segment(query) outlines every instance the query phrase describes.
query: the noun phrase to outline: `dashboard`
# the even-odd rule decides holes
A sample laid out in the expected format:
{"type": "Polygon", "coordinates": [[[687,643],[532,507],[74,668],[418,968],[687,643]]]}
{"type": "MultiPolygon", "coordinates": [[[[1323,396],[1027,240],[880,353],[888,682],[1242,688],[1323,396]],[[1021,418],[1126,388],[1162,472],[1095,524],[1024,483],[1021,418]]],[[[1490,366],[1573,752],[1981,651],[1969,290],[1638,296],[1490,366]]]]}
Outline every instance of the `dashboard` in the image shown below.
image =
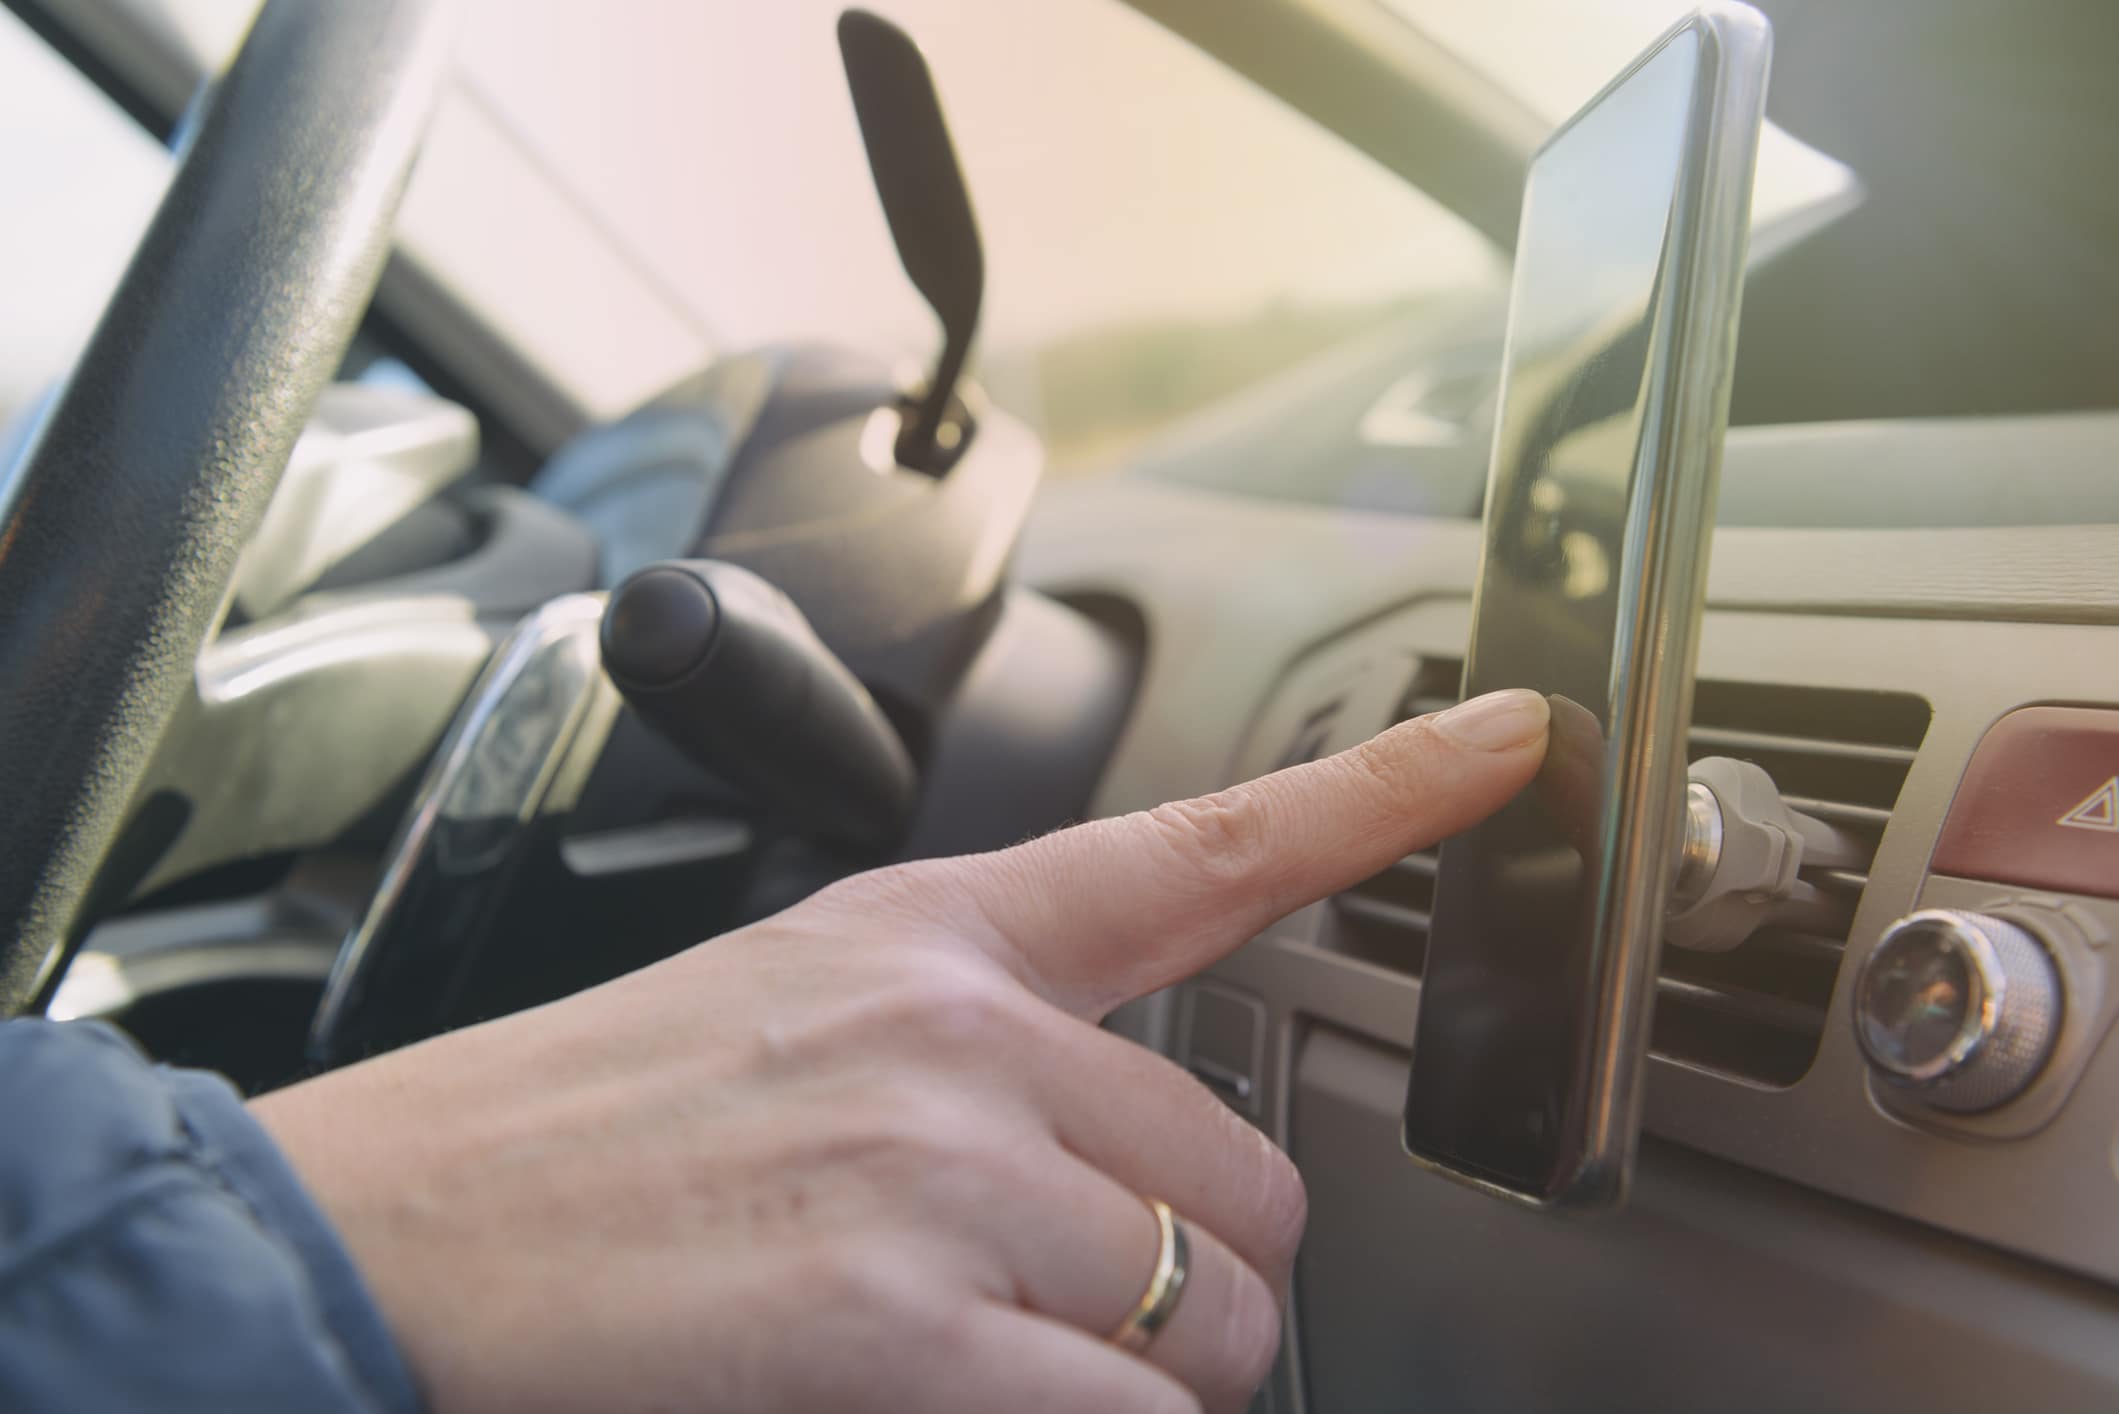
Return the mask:
{"type": "MultiPolygon", "coordinates": [[[[1767,766],[1793,804],[1861,840],[1867,865],[1819,872],[1815,915],[1719,954],[1664,951],[1638,1190],[1621,1217],[1572,1223],[1516,1212],[1416,1171],[1397,1135],[1434,870],[1430,853],[1282,921],[1195,982],[1135,1005],[1112,1024],[1179,1060],[1291,1151],[1308,1179],[1313,1216],[1273,1403],[1278,1412],[1426,1408],[2087,1408],[2119,1405],[2119,1053],[2109,1042],[2108,951],[2119,934],[2119,831],[2098,811],[2119,743],[2119,524],[1832,524],[1815,508],[1801,525],[1722,527],[1715,540],[1692,741],[1694,755],[1736,755],[1767,766]],[[1903,1104],[1856,1045],[1851,977],[1895,919],[1934,908],[2052,910],[2072,940],[2061,961],[2069,1022],[2041,1078],[2014,1103],[1968,1118],[1903,1104]],[[2007,824],[1937,855],[1974,757],[1998,721],[2041,704],[2084,709],[2092,744],[2059,767],[2075,826],[2007,824]],[[2055,876],[2009,862],[2025,852],[2079,860],[2055,876]]],[[[1098,814],[1147,808],[1341,748],[1455,698],[1480,542],[1478,523],[1293,505],[1123,478],[1052,487],[1033,519],[1021,561],[1026,580],[1049,595],[1125,600],[1145,622],[1146,662],[1138,700],[1094,801],[1098,814]]],[[[1816,483],[1833,428],[1734,430],[1727,458],[1737,484],[1816,483]]],[[[1918,448],[1986,443],[1989,427],[1927,421],[1847,430],[1903,497],[1918,448]]],[[[2027,432],[2081,437],[2085,418],[2018,420],[2027,432]]],[[[1845,455],[1846,496],[1876,502],[1845,455]]]]}
{"type": "MultiPolygon", "coordinates": [[[[2119,1054],[2107,1035],[2119,997],[2119,870],[2035,881],[1948,844],[1967,781],[1996,724],[2029,707],[2119,714],[2119,416],[2081,414],[1744,427],[1731,432],[1702,648],[1693,748],[1765,763],[1799,805],[1862,842],[1864,861],[1819,875],[1816,915],[1720,955],[1668,952],[1660,981],[1640,1173],[1630,1206],[1615,1218],[1574,1224],[1513,1210],[1420,1173],[1403,1156],[1398,1130],[1434,874],[1426,854],[1278,923],[1199,979],[1126,1009],[1112,1025],[1175,1058],[1296,1156],[1310,1187],[1312,1219],[1266,1414],[1387,1409],[2092,1409],[2119,1404],[2119,1054]],[[2066,1021],[2043,1075],[2013,1103],[1970,1120],[1905,1107],[1881,1084],[1856,1041],[1852,977],[1895,921],[1926,907],[2039,912],[2066,920],[2066,1021]]],[[[1144,641],[1137,687],[1094,633],[1025,595],[987,675],[1000,718],[1060,717],[1088,740],[1059,764],[1088,760],[1124,692],[1062,702],[1053,680],[1122,681],[1135,695],[1087,812],[1111,815],[1201,793],[1345,746],[1455,697],[1478,565],[1483,399],[1499,354],[1497,304],[1421,313],[1139,462],[1152,472],[1049,487],[1016,559],[1022,582],[1144,641]]],[[[1754,280],[1744,347],[1775,378],[1738,384],[1737,417],[1819,416],[1821,407],[2028,409],[2104,399],[2106,267],[2095,225],[2047,219],[2081,193],[2080,163],[1997,161],[2004,138],[2036,153],[2081,151],[2081,96],[2110,93],[2078,15],[2041,26],[2010,14],[2011,41],[2045,34],[2080,83],[2025,61],[2011,71],[2041,87],[2032,104],[1983,66],[1977,83],[1937,83],[1933,64],[1870,65],[1863,84],[1844,84],[1860,23],[1816,27],[1817,63],[1785,50],[1781,95],[1807,81],[1822,125],[1842,98],[1867,106],[1824,144],[1870,170],[1932,172],[1938,200],[1885,202],[1754,280]],[[2012,250],[2052,298],[2006,279],[1967,289],[1959,273],[1992,250],[2012,250]],[[2007,122],[1915,122],[1919,102],[1961,105],[1985,93],[2007,122]],[[1892,142],[1946,141],[1948,161],[1906,161],[1892,142]]],[[[990,813],[935,809],[923,847],[976,848],[1078,812],[1071,772],[1026,761],[1018,736],[973,720],[974,750],[937,752],[963,796],[990,813]],[[1010,814],[987,785],[1009,764],[1010,814]]],[[[199,905],[202,949],[294,987],[295,1029],[260,1048],[289,1055],[345,919],[242,901],[199,905]]],[[[470,623],[447,625],[450,672],[370,678],[392,713],[443,719],[488,645],[470,623]]],[[[595,570],[593,546],[521,497],[530,582],[595,570]]],[[[658,877],[689,905],[747,837],[738,820],[658,877]]],[[[553,418],[522,361],[488,356],[488,394],[525,428],[553,418]]],[[[2064,791],[2081,826],[2119,842],[2119,786],[2093,765],[2064,791]]],[[[1405,123],[1401,74],[1389,103],[1364,103],[1412,141],[1446,147],[1464,125],[1405,123]]],[[[309,860],[289,886],[362,897],[371,881],[309,860]]],[[[367,736],[333,736],[362,770],[316,761],[340,782],[388,776],[367,736]]],[[[458,309],[409,320],[399,278],[384,302],[421,339],[445,344],[458,309]]],[[[198,74],[166,63],[148,90],[170,117],[198,74]]],[[[1330,75],[1366,72],[1352,53],[1335,66],[1292,44],[1286,62],[1330,75]]],[[[214,1034],[259,1032],[261,1006],[250,992],[214,1034]]],[[[611,887],[617,831],[585,874],[611,887]]],[[[1899,46],[1905,15],[1878,11],[1871,28],[1899,46]]],[[[472,510],[498,524],[501,498],[489,487],[472,510]]]]}

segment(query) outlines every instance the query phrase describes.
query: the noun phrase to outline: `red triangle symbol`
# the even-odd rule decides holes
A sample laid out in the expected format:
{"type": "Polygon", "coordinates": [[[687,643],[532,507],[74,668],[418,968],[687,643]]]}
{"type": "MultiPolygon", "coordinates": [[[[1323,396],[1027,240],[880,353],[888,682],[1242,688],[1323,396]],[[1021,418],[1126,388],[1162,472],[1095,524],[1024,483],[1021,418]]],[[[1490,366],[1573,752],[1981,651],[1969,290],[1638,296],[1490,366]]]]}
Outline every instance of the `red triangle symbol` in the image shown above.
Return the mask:
{"type": "Polygon", "coordinates": [[[2056,822],[2059,826],[2119,834],[2119,775],[2115,775],[2098,787],[2087,797],[2056,822]]]}

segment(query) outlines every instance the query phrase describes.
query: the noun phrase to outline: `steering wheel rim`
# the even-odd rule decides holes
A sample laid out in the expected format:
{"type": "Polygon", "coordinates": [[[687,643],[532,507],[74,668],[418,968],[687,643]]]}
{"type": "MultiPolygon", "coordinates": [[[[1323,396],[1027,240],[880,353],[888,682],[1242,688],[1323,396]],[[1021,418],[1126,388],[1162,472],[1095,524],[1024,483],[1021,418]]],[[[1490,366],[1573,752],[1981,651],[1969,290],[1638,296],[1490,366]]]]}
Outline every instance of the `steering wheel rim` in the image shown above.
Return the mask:
{"type": "Polygon", "coordinates": [[[92,915],[95,883],[126,825],[151,756],[184,694],[200,647],[218,625],[240,551],[257,525],[320,392],[339,365],[382,271],[398,204],[447,73],[457,0],[269,0],[217,90],[129,267],[62,389],[0,497],[0,803],[0,1016],[19,1010],[57,969],[92,915]]]}

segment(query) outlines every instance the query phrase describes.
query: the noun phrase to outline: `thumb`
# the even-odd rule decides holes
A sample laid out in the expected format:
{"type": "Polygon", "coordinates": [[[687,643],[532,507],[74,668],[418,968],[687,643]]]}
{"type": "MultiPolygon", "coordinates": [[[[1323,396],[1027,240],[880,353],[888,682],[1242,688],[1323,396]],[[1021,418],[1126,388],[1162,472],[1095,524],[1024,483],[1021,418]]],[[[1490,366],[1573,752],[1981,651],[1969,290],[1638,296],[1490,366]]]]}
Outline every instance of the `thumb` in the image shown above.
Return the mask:
{"type": "Polygon", "coordinates": [[[1287,769],[1210,796],[1067,829],[1003,851],[946,862],[949,873],[931,881],[967,896],[989,927],[988,950],[1048,1000],[1090,1017],[1198,971],[1294,910],[1367,878],[1405,855],[1479,822],[1510,799],[1534,777],[1544,756],[1550,712],[1546,698],[1525,688],[1489,694],[1439,714],[1403,723],[1338,756],[1287,769]]]}

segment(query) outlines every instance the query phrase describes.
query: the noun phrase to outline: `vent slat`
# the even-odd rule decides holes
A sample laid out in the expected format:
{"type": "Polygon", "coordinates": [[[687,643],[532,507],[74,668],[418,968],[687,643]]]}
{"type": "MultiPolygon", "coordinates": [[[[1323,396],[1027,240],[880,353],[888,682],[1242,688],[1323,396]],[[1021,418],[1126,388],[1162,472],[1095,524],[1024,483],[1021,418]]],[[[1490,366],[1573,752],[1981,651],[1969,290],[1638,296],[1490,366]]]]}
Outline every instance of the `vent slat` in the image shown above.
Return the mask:
{"type": "Polygon", "coordinates": [[[1391,872],[1431,881],[1437,877],[1439,862],[1438,855],[1432,851],[1422,851],[1402,858],[1390,867],[1391,872]]]}
{"type": "Polygon", "coordinates": [[[1431,915],[1425,911],[1365,894],[1350,891],[1337,896],[1334,904],[1343,913],[1364,923],[1418,934],[1424,938],[1431,924],[1431,915]]]}
{"type": "Polygon", "coordinates": [[[1889,823],[1891,811],[1885,808],[1802,796],[1783,794],[1782,799],[1790,808],[1830,822],[1879,833],[1889,823]]]}
{"type": "Polygon", "coordinates": [[[1844,950],[1844,940],[1779,928],[1768,928],[1754,935],[1743,947],[1754,956],[1771,956],[1800,964],[1836,968],[1844,950]]]}
{"type": "MultiPolygon", "coordinates": [[[[1916,749],[1904,746],[1804,737],[1694,722],[1688,735],[1694,745],[1710,748],[1705,754],[1730,754],[1743,755],[1785,753],[1835,759],[1863,760],[1911,767],[1916,749]]],[[[1406,700],[1402,716],[1409,718],[1445,710],[1462,700],[1456,697],[1420,696],[1406,700]]]]}
{"type": "Polygon", "coordinates": [[[1871,761],[1910,768],[1916,751],[1909,747],[1791,736],[1781,734],[1695,723],[1688,734],[1693,746],[1710,748],[1702,754],[1746,757],[1764,754],[1785,754],[1829,759],[1871,761]]]}
{"type": "Polygon", "coordinates": [[[1865,872],[1843,869],[1824,869],[1804,876],[1822,890],[1857,897],[1866,889],[1869,877],[1865,872]]]}
{"type": "Polygon", "coordinates": [[[1784,1032],[1816,1034],[1822,1027],[1824,1009],[1770,994],[1716,987],[1666,976],[1657,980],[1658,1005],[1675,1003],[1696,1008],[1709,1015],[1784,1032]]]}

